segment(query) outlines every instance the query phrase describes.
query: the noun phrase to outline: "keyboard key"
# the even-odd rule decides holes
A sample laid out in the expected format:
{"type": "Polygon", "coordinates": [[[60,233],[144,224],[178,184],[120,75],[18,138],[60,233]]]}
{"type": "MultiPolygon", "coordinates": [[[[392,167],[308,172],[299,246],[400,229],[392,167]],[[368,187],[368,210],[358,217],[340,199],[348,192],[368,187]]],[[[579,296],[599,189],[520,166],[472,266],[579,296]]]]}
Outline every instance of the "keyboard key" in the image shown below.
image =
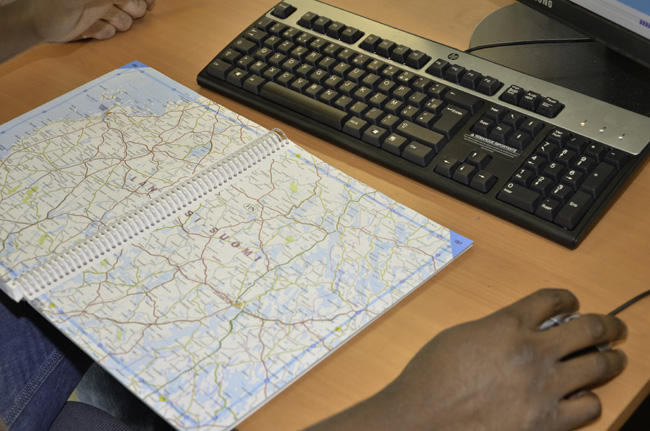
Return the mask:
{"type": "Polygon", "coordinates": [[[609,150],[604,144],[597,142],[590,142],[585,151],[585,155],[595,158],[599,162],[603,161],[604,157],[605,157],[609,150]]]}
{"type": "Polygon", "coordinates": [[[541,156],[537,155],[531,155],[524,163],[524,167],[529,170],[533,171],[537,175],[541,174],[546,164],[546,162],[541,156]]]}
{"type": "Polygon", "coordinates": [[[585,175],[580,171],[575,170],[571,169],[562,178],[561,183],[571,187],[574,191],[578,190],[584,179],[585,175]]]}
{"type": "Polygon", "coordinates": [[[390,58],[390,56],[393,50],[396,46],[396,45],[393,41],[387,40],[382,40],[378,45],[376,49],[376,53],[386,58],[390,58]]]}
{"type": "Polygon", "coordinates": [[[463,108],[467,110],[472,114],[473,114],[483,105],[483,101],[479,98],[470,94],[453,89],[445,92],[444,99],[447,103],[463,108]]]}
{"type": "Polygon", "coordinates": [[[506,144],[513,133],[513,131],[511,127],[504,124],[497,124],[492,130],[489,137],[491,139],[502,144],[506,144]]]}
{"type": "Polygon", "coordinates": [[[594,158],[583,156],[578,159],[574,165],[574,169],[577,169],[587,174],[591,173],[598,164],[594,158]]]}
{"type": "Polygon", "coordinates": [[[469,185],[472,179],[477,173],[477,168],[467,163],[463,163],[456,169],[452,177],[453,180],[465,185],[469,185]]]}
{"type": "Polygon", "coordinates": [[[241,57],[240,53],[233,49],[228,49],[220,53],[218,58],[232,64],[236,63],[237,60],[241,57]]]}
{"type": "Polygon", "coordinates": [[[430,130],[437,119],[435,115],[435,114],[428,112],[421,112],[414,121],[419,125],[422,126],[430,130]]]}
{"type": "Polygon", "coordinates": [[[591,206],[593,202],[592,196],[579,190],[571,199],[559,212],[554,222],[568,229],[574,229],[591,206]]]}
{"type": "Polygon", "coordinates": [[[560,164],[552,162],[544,167],[542,174],[547,177],[552,179],[556,184],[560,181],[565,171],[565,167],[560,164]]]}
{"type": "Polygon", "coordinates": [[[571,135],[566,131],[561,129],[554,129],[547,137],[548,141],[559,145],[564,146],[566,142],[570,139],[571,135]]]}
{"type": "Polygon", "coordinates": [[[240,38],[235,40],[231,46],[236,50],[244,54],[249,55],[255,52],[259,48],[255,43],[245,39],[240,38]]]}
{"type": "Polygon", "coordinates": [[[470,116],[466,110],[452,106],[446,106],[443,110],[438,121],[434,124],[433,129],[437,132],[443,135],[448,139],[451,139],[470,118],[470,116]]]}
{"type": "Polygon", "coordinates": [[[571,167],[576,160],[578,156],[576,152],[572,151],[573,150],[564,149],[559,152],[555,159],[558,163],[562,163],[563,165],[567,167],[571,167]]]}
{"type": "Polygon", "coordinates": [[[510,103],[514,105],[518,105],[520,101],[526,92],[523,88],[515,85],[511,85],[500,97],[500,100],[510,103]]]}
{"type": "Polygon", "coordinates": [[[377,147],[381,146],[384,140],[389,134],[388,130],[374,125],[370,125],[364,132],[362,138],[363,141],[368,143],[377,147]]]}
{"type": "Polygon", "coordinates": [[[521,169],[515,173],[512,178],[512,181],[527,188],[532,182],[535,176],[533,172],[527,169],[521,169]]]}
{"type": "Polygon", "coordinates": [[[405,137],[392,133],[385,139],[382,145],[382,149],[383,149],[391,153],[396,155],[401,156],[403,150],[409,142],[405,137]]]}
{"type": "Polygon", "coordinates": [[[251,41],[255,43],[259,46],[262,46],[263,42],[267,37],[268,33],[257,28],[250,28],[242,34],[246,39],[251,41]]]}
{"type": "Polygon", "coordinates": [[[543,198],[549,195],[555,184],[551,179],[543,176],[539,176],[532,182],[530,186],[531,190],[537,191],[543,198]]]}
{"type": "Polygon", "coordinates": [[[598,197],[610,183],[613,178],[616,174],[616,168],[610,164],[602,163],[595,169],[593,173],[587,176],[581,187],[581,191],[589,193],[594,199],[598,197]]]}
{"type": "Polygon", "coordinates": [[[221,80],[226,80],[227,73],[232,69],[232,65],[225,61],[219,59],[215,59],[207,66],[206,71],[209,75],[213,76],[221,80]]]}
{"type": "Polygon", "coordinates": [[[552,222],[555,218],[562,207],[562,204],[556,200],[551,198],[546,198],[540,205],[535,212],[535,215],[544,219],[552,222]]]}
{"type": "Polygon", "coordinates": [[[328,18],[323,16],[320,16],[313,22],[312,29],[322,34],[326,34],[327,29],[331,23],[331,19],[328,18]]]}
{"type": "Polygon", "coordinates": [[[497,181],[497,177],[488,172],[482,170],[477,173],[471,180],[470,187],[483,193],[488,193],[497,181]]]}
{"type": "Polygon", "coordinates": [[[424,144],[434,149],[438,152],[442,149],[446,141],[444,136],[440,134],[420,126],[410,121],[403,121],[397,128],[398,133],[410,139],[424,144]]]}
{"type": "Polygon", "coordinates": [[[466,69],[462,66],[456,64],[449,66],[444,75],[444,79],[453,82],[457,84],[461,82],[462,79],[466,72],[466,69]]]}
{"type": "Polygon", "coordinates": [[[283,19],[288,17],[296,11],[295,7],[286,2],[281,2],[277,5],[276,5],[271,14],[279,18],[283,19]]]}
{"type": "Polygon", "coordinates": [[[264,17],[255,23],[255,27],[266,32],[268,32],[269,28],[277,22],[268,17],[264,17]]]}
{"type": "Polygon", "coordinates": [[[345,25],[339,22],[335,21],[334,21],[327,26],[326,31],[326,35],[336,39],[340,39],[340,37],[346,27],[345,25]]]}
{"type": "Polygon", "coordinates": [[[520,150],[524,150],[532,140],[531,136],[527,133],[521,132],[515,132],[508,140],[507,145],[516,148],[520,150]]]}
{"type": "Polygon", "coordinates": [[[422,167],[424,167],[428,165],[435,155],[435,151],[427,145],[421,144],[417,142],[410,142],[404,149],[401,157],[422,167]]]}
{"type": "Polygon", "coordinates": [[[485,113],[486,117],[492,120],[496,123],[501,123],[508,111],[505,107],[497,105],[489,105],[485,113]]]}
{"type": "Polygon", "coordinates": [[[554,99],[547,97],[540,104],[537,108],[536,112],[549,118],[555,118],[561,111],[565,107],[560,102],[554,99]]]}
{"type": "Polygon", "coordinates": [[[620,150],[612,149],[606,155],[603,162],[610,164],[620,171],[629,158],[627,154],[620,150]]]}
{"type": "Polygon", "coordinates": [[[562,184],[558,184],[551,192],[550,197],[564,205],[568,202],[571,197],[573,196],[574,192],[569,186],[562,184]]]}
{"type": "Polygon", "coordinates": [[[497,79],[489,76],[482,78],[477,87],[477,91],[478,91],[489,96],[496,94],[500,90],[503,85],[503,83],[497,79]]]}
{"type": "Polygon", "coordinates": [[[420,51],[416,50],[409,54],[406,60],[406,65],[407,65],[415,69],[420,69],[426,65],[431,59],[431,57],[420,51]]]}
{"type": "Polygon", "coordinates": [[[540,132],[541,132],[544,127],[544,123],[536,119],[529,118],[524,121],[520,126],[520,130],[529,134],[534,138],[540,132]]]}
{"type": "Polygon", "coordinates": [[[460,83],[463,87],[472,89],[476,89],[479,83],[483,77],[479,72],[473,70],[469,70],[463,77],[460,83]]]}
{"type": "Polygon", "coordinates": [[[528,92],[524,94],[519,103],[519,106],[530,111],[534,112],[540,104],[542,100],[542,96],[538,93],[532,91],[528,91],[528,92]]]}
{"type": "Polygon", "coordinates": [[[495,125],[493,121],[489,119],[485,118],[481,118],[478,122],[473,125],[471,130],[476,133],[484,137],[488,137],[492,130],[495,125]]]}
{"type": "Polygon", "coordinates": [[[539,193],[528,189],[518,184],[510,182],[498,193],[497,198],[516,207],[531,213],[535,211],[541,201],[541,197],[539,193]]]}
{"type": "Polygon", "coordinates": [[[381,41],[381,38],[376,35],[372,34],[368,36],[361,42],[360,47],[363,49],[374,53],[377,47],[381,41]]]}
{"type": "Polygon", "coordinates": [[[350,117],[346,122],[343,127],[343,132],[356,138],[361,138],[364,130],[368,127],[368,123],[366,121],[356,117],[350,117]]]}
{"type": "Polygon", "coordinates": [[[412,51],[409,47],[403,45],[399,45],[394,48],[390,54],[390,58],[395,61],[403,64],[406,62],[406,58],[409,56],[412,51]]]}
{"type": "Polygon", "coordinates": [[[342,111],[315,100],[272,82],[268,82],[260,89],[260,95],[269,100],[303,115],[334,128],[341,131],[348,114],[342,111]]]}
{"type": "Polygon", "coordinates": [[[311,29],[314,22],[318,19],[318,15],[312,12],[307,12],[299,19],[298,24],[306,28],[311,29]]]}
{"type": "Polygon", "coordinates": [[[436,173],[438,173],[448,178],[452,178],[453,175],[457,168],[461,165],[460,161],[454,158],[450,157],[443,157],[434,169],[436,173]]]}
{"type": "Polygon", "coordinates": [[[235,85],[238,87],[242,87],[243,84],[248,75],[244,70],[238,68],[234,68],[227,76],[225,80],[231,84],[235,85]]]}
{"type": "Polygon", "coordinates": [[[426,71],[428,73],[434,76],[442,78],[445,74],[447,69],[448,69],[450,64],[446,61],[441,59],[436,59],[426,71]]]}
{"type": "Polygon", "coordinates": [[[469,155],[466,160],[466,162],[471,164],[475,166],[481,170],[485,169],[489,163],[493,159],[490,155],[484,151],[480,150],[473,150],[469,155]]]}
{"type": "Polygon", "coordinates": [[[343,32],[341,35],[340,39],[345,42],[351,44],[353,44],[357,42],[364,34],[363,32],[358,29],[357,28],[348,26],[343,32]]]}
{"type": "Polygon", "coordinates": [[[243,88],[255,94],[259,94],[259,91],[266,81],[265,79],[255,75],[251,75],[245,80],[243,84],[243,88]]]}
{"type": "Polygon", "coordinates": [[[395,115],[389,114],[383,117],[380,122],[379,125],[391,131],[392,132],[396,130],[398,126],[401,122],[402,121],[399,116],[395,115]]]}

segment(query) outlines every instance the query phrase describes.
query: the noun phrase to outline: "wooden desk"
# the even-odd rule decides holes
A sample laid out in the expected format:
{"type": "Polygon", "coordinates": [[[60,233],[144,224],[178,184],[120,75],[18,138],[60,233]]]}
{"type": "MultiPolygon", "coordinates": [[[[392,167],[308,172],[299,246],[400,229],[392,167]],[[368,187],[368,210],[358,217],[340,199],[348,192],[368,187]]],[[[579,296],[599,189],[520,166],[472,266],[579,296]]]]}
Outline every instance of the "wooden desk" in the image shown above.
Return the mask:
{"type": "MultiPolygon", "coordinates": [[[[580,298],[583,311],[607,312],[648,287],[650,246],[650,169],[645,165],[577,251],[570,251],[489,214],[401,176],[224,97],[197,86],[196,73],[241,30],[275,4],[275,0],[222,1],[208,0],[159,0],[155,9],[129,32],[108,41],[38,47],[0,66],[0,124],[5,122],[130,61],[138,59],[204,95],[268,127],[280,126],[289,136],[320,157],[405,204],[475,241],[474,248],[248,419],[238,428],[242,431],[298,429],[334,413],[376,392],[395,377],[416,351],[435,334],[448,326],[483,316],[535,290],[546,286],[571,288],[580,298]]],[[[472,29],[487,14],[512,0],[399,1],[383,0],[327,0],[333,4],[452,46],[467,48],[472,29]]],[[[617,430],[650,391],[650,299],[629,308],[621,316],[629,324],[629,338],[623,347],[629,356],[629,366],[622,376],[596,391],[604,404],[603,417],[586,430],[617,430]]]]}

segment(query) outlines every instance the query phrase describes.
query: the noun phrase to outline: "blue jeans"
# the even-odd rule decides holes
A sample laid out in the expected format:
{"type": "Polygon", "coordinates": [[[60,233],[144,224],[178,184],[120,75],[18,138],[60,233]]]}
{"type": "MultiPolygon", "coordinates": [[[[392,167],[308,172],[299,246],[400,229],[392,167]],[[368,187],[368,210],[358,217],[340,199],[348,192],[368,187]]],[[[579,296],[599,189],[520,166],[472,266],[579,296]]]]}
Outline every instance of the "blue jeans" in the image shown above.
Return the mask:
{"type": "Polygon", "coordinates": [[[48,430],[92,361],[71,342],[60,333],[26,303],[15,303],[0,291],[0,415],[6,424],[13,431],[33,431],[48,430]]]}

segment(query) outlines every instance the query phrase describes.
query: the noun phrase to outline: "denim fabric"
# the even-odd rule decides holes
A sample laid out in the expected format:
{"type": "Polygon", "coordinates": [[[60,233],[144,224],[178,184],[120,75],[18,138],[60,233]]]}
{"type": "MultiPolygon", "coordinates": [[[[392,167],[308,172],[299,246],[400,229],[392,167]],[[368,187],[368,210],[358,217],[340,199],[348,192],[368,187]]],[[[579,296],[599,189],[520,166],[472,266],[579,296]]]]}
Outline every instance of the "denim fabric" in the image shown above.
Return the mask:
{"type": "Polygon", "coordinates": [[[79,401],[102,410],[127,424],[132,431],[173,431],[173,428],[157,415],[138,398],[129,391],[102,368],[95,363],[87,372],[75,390],[79,401]]]}
{"type": "Polygon", "coordinates": [[[104,411],[83,403],[75,402],[67,402],[63,409],[56,419],[49,431],[133,431],[129,427],[104,411]]]}
{"type": "Polygon", "coordinates": [[[11,431],[47,431],[92,361],[26,303],[16,303],[0,291],[0,414],[11,431]]]}

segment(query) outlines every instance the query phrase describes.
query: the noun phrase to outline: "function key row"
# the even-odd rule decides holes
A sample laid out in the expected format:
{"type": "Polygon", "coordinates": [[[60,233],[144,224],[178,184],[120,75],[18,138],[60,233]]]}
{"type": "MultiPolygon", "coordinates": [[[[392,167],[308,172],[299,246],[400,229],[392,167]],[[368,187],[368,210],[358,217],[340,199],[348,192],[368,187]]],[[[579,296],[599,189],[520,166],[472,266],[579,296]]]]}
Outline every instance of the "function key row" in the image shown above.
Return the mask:
{"type": "Polygon", "coordinates": [[[486,76],[479,72],[474,70],[468,70],[463,66],[456,64],[451,64],[447,61],[442,59],[436,59],[427,70],[429,74],[477,91],[490,96],[496,94],[504,84],[497,79],[490,76],[486,76]]]}
{"type": "Polygon", "coordinates": [[[380,56],[411,67],[415,69],[420,69],[430,61],[431,57],[418,50],[414,50],[407,46],[399,44],[387,39],[383,39],[376,35],[372,34],[364,39],[359,46],[370,53],[374,53],[380,56]]]}
{"type": "Polygon", "coordinates": [[[320,33],[349,44],[355,44],[364,34],[363,32],[356,28],[337,21],[334,21],[327,17],[318,15],[312,12],[307,12],[299,19],[298,24],[302,27],[320,33]]]}

